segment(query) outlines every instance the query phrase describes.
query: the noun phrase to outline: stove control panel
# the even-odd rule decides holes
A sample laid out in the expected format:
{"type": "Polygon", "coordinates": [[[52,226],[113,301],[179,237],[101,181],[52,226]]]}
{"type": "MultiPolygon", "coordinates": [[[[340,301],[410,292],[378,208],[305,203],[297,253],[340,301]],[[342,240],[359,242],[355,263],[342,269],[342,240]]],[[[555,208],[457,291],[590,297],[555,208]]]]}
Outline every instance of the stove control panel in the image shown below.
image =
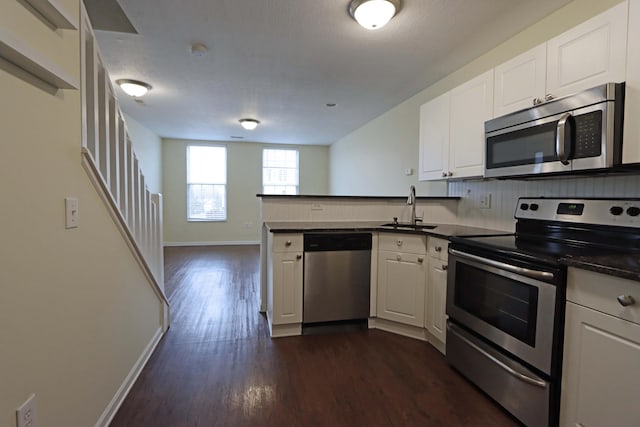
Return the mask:
{"type": "Polygon", "coordinates": [[[601,225],[605,225],[640,228],[640,199],[572,199],[550,198],[519,198],[515,214],[515,219],[528,219],[557,221],[601,225]]]}

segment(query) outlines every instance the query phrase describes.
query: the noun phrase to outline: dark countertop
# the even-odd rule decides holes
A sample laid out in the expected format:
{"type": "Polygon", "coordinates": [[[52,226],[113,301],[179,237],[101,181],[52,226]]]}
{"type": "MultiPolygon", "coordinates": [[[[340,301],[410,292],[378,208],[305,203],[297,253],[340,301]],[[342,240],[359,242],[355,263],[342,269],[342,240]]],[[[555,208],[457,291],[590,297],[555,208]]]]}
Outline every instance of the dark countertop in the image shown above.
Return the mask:
{"type": "MultiPolygon", "coordinates": [[[[393,200],[406,200],[408,196],[360,196],[338,195],[282,195],[260,194],[255,195],[260,198],[276,198],[299,199],[370,199],[393,200]]],[[[416,196],[416,200],[458,200],[462,197],[448,196],[416,196]]]]}
{"type": "Polygon", "coordinates": [[[349,222],[345,221],[327,222],[313,221],[315,222],[266,222],[265,225],[270,232],[277,233],[325,232],[336,231],[388,232],[392,232],[408,234],[428,235],[447,239],[454,236],[479,236],[513,234],[509,232],[451,224],[431,224],[427,223],[423,225],[433,225],[437,227],[430,229],[413,229],[400,226],[396,227],[387,226],[383,226],[384,221],[367,221],[349,222]]]}
{"type": "Polygon", "coordinates": [[[623,278],[638,281],[640,281],[640,253],[629,253],[625,254],[615,253],[611,254],[592,256],[566,256],[562,261],[565,265],[623,278]]]}
{"type": "MultiPolygon", "coordinates": [[[[513,234],[505,231],[487,229],[451,224],[431,224],[437,226],[432,229],[415,230],[407,228],[383,226],[384,221],[366,221],[348,222],[344,221],[330,222],[270,222],[264,223],[269,231],[275,233],[292,233],[315,232],[346,231],[377,232],[392,232],[433,236],[446,239],[453,237],[472,237],[513,234]]],[[[633,280],[640,281],[640,253],[614,253],[610,254],[581,256],[571,255],[566,256],[560,261],[565,265],[569,266],[633,280]]]]}

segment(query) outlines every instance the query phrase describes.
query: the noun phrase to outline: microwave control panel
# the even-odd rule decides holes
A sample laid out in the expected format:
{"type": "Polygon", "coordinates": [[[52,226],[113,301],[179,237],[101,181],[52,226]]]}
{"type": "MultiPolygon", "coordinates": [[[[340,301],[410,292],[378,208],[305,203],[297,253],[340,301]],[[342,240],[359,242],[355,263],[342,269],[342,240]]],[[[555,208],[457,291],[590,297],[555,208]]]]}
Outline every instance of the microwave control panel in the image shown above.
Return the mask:
{"type": "Polygon", "coordinates": [[[599,157],[602,153],[602,118],[603,114],[602,110],[598,110],[591,112],[575,116],[575,144],[572,158],[577,159],[582,158],[599,157]]]}

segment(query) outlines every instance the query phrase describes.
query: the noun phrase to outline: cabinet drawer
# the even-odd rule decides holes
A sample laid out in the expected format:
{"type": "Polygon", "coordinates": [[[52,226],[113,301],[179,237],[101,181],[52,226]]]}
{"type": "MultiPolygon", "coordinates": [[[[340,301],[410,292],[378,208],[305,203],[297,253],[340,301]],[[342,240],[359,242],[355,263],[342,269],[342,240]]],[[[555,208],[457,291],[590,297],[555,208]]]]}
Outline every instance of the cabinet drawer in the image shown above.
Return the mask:
{"type": "Polygon", "coordinates": [[[273,234],[272,243],[272,252],[302,252],[304,247],[303,244],[303,235],[298,233],[294,234],[285,233],[283,234],[277,233],[279,234],[273,234]]]}
{"type": "Polygon", "coordinates": [[[409,234],[391,233],[379,233],[379,250],[413,253],[416,254],[426,254],[426,236],[413,235],[409,234]]]}
{"type": "Polygon", "coordinates": [[[640,324],[640,282],[570,267],[568,271],[567,300],[634,323],[640,324]],[[618,302],[618,298],[626,296],[635,299],[635,304],[624,306],[618,302]]]}
{"type": "Polygon", "coordinates": [[[428,237],[428,254],[430,257],[438,259],[447,262],[448,260],[448,241],[446,240],[433,237],[428,237]]]}

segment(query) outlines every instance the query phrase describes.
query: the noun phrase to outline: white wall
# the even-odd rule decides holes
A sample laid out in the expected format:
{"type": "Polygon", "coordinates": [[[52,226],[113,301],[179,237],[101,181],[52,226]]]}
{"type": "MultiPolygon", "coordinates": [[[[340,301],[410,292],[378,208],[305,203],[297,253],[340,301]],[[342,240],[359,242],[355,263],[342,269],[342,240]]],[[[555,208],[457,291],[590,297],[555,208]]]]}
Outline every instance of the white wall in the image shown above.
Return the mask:
{"type": "MultiPolygon", "coordinates": [[[[247,142],[221,142],[163,139],[163,146],[164,241],[166,245],[257,243],[261,238],[259,205],[261,201],[255,195],[262,192],[262,148],[267,145],[247,142]],[[186,165],[186,154],[187,146],[192,143],[222,145],[227,146],[227,222],[187,222],[186,165]]],[[[328,186],[328,148],[324,146],[298,146],[300,169],[300,194],[327,194],[328,186]]],[[[291,146],[277,145],[283,148],[291,146]]]]}
{"type": "MultiPolygon", "coordinates": [[[[36,394],[39,425],[49,427],[94,426],[145,348],[161,327],[161,305],[128,248],[81,165],[80,93],[76,90],[59,91],[55,96],[41,90],[7,72],[0,66],[0,127],[3,133],[0,148],[0,193],[2,197],[0,204],[0,347],[0,427],[15,426],[15,410],[32,393],[36,394]],[[79,228],[65,230],[64,197],[77,197],[79,201],[79,228]]],[[[58,57],[62,67],[74,76],[79,77],[78,32],[64,30],[52,31],[29,13],[20,2],[3,1],[0,28],[6,29],[7,21],[18,22],[21,30],[44,28],[41,34],[61,40],[65,52],[58,57]]],[[[72,4],[68,11],[77,18],[80,2],[66,0],[55,4],[72,4]]]]}
{"type": "Polygon", "coordinates": [[[161,138],[153,132],[138,122],[129,115],[123,113],[129,136],[132,143],[133,149],[138,158],[140,166],[145,178],[145,182],[149,188],[151,193],[162,193],[162,145],[161,138]]]}
{"type": "Polygon", "coordinates": [[[447,185],[442,182],[418,182],[417,174],[405,177],[404,169],[409,168],[418,169],[419,109],[420,105],[511,58],[559,34],[620,2],[620,0],[575,0],[463,67],[333,144],[330,149],[330,194],[391,195],[405,194],[410,184],[415,184],[419,195],[443,195],[447,193],[447,185]]]}

